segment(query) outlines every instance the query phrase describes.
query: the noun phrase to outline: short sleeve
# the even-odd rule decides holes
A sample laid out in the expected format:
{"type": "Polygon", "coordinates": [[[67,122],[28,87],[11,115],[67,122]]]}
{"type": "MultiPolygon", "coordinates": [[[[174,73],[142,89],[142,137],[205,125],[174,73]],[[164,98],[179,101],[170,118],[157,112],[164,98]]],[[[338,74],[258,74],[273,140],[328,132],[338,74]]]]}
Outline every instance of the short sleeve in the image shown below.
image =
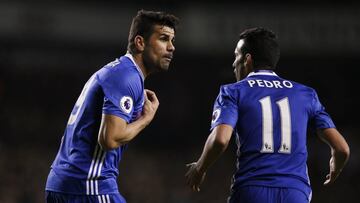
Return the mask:
{"type": "Polygon", "coordinates": [[[139,105],[142,105],[140,101],[143,96],[143,92],[141,80],[140,76],[136,72],[128,71],[124,67],[122,71],[115,67],[111,68],[104,68],[98,75],[98,79],[104,93],[103,113],[117,116],[124,119],[128,123],[131,121],[134,109],[139,109],[139,105]]]}
{"type": "Polygon", "coordinates": [[[214,104],[212,117],[211,126],[211,130],[217,126],[218,125],[223,124],[227,124],[235,128],[238,118],[238,111],[237,98],[233,95],[235,95],[235,91],[233,91],[227,86],[222,86],[214,104]]]}
{"type": "Polygon", "coordinates": [[[330,116],[325,110],[324,106],[320,103],[317,93],[314,91],[313,91],[312,110],[312,112],[310,120],[312,126],[317,129],[334,128],[335,128],[335,126],[330,116]]]}

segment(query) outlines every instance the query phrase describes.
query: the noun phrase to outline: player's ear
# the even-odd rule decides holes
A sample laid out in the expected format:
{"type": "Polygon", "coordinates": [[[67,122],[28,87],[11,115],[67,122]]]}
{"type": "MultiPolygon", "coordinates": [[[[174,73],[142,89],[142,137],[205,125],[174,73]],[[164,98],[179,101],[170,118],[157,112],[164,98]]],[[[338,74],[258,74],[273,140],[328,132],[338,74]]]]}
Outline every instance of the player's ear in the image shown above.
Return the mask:
{"type": "Polygon", "coordinates": [[[248,52],[245,56],[244,65],[246,67],[252,71],[253,67],[253,62],[252,55],[249,53],[248,52]]]}
{"type": "Polygon", "coordinates": [[[144,51],[145,45],[145,41],[143,37],[139,35],[137,35],[134,39],[134,43],[137,50],[140,52],[144,51]]]}

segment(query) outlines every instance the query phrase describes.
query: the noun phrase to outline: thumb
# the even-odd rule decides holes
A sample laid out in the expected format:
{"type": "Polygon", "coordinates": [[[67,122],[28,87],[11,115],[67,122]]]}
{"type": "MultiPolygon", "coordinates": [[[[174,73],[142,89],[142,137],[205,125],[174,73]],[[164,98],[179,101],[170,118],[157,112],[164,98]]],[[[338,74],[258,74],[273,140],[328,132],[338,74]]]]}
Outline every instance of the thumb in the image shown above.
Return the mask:
{"type": "Polygon", "coordinates": [[[147,101],[148,99],[146,91],[144,91],[144,100],[147,101]]]}

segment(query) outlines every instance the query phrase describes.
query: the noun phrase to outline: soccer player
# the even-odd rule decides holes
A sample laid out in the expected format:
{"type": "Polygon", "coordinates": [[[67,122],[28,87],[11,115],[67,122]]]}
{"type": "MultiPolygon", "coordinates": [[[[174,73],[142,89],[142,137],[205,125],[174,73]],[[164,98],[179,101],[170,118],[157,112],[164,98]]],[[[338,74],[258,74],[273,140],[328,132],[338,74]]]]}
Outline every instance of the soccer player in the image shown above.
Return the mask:
{"type": "Polygon", "coordinates": [[[227,147],[232,134],[235,132],[237,147],[237,168],[232,186],[232,191],[228,201],[232,203],[275,203],[279,202],[288,203],[303,203],[311,201],[311,191],[306,162],[307,158],[306,138],[308,122],[316,129],[321,139],[329,145],[331,149],[330,170],[323,185],[332,184],[341,172],[350,155],[348,144],[342,136],[336,129],[332,120],[320,102],[315,90],[304,85],[279,77],[274,71],[280,55],[280,51],[275,34],[267,29],[259,28],[251,28],[240,34],[240,38],[235,49],[234,73],[238,82],[222,86],[214,105],[211,127],[211,132],[206,142],[201,156],[198,161],[187,165],[188,169],[186,176],[187,184],[195,191],[199,191],[209,166],[218,158],[227,147]]]}
{"type": "Polygon", "coordinates": [[[150,73],[167,70],[172,59],[175,49],[174,44],[176,28],[179,22],[178,18],[173,15],[159,12],[140,10],[133,19],[129,34],[127,54],[109,63],[92,75],[85,85],[72,111],[62,138],[60,148],[51,168],[46,185],[46,202],[50,203],[69,202],[126,203],[125,199],[120,195],[117,185],[118,165],[127,143],[136,137],[153,119],[158,107],[159,103],[155,93],[149,90],[144,90],[144,80],[150,73]]]}

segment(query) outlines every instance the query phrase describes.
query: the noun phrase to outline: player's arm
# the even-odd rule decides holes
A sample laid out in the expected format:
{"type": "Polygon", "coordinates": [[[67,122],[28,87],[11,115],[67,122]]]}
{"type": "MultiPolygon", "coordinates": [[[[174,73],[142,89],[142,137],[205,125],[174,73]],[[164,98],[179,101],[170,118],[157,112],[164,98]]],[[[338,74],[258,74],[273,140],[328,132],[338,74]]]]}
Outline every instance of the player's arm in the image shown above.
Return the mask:
{"type": "Polygon", "coordinates": [[[157,98],[155,93],[149,90],[145,90],[146,94],[145,95],[145,99],[142,114],[137,120],[133,122],[128,124],[125,120],[119,117],[112,115],[103,114],[98,139],[98,141],[102,148],[106,150],[109,150],[117,148],[122,145],[127,143],[130,141],[152,121],[157,110],[159,105],[159,102],[157,98]]]}
{"type": "Polygon", "coordinates": [[[202,154],[198,160],[198,161],[187,165],[188,171],[185,176],[186,176],[187,184],[195,191],[200,191],[200,185],[203,181],[207,170],[220,156],[224,152],[227,147],[231,137],[233,130],[232,126],[225,124],[221,124],[217,126],[213,130],[208,137],[203,150],[202,154]]]}
{"type": "Polygon", "coordinates": [[[317,132],[321,140],[328,144],[331,149],[331,156],[332,154],[330,161],[330,171],[328,175],[326,176],[326,180],[323,185],[328,185],[333,183],[339,175],[347,162],[349,158],[350,154],[350,150],[348,145],[346,141],[342,135],[334,128],[327,128],[325,129],[318,129],[318,131],[317,132]]]}

